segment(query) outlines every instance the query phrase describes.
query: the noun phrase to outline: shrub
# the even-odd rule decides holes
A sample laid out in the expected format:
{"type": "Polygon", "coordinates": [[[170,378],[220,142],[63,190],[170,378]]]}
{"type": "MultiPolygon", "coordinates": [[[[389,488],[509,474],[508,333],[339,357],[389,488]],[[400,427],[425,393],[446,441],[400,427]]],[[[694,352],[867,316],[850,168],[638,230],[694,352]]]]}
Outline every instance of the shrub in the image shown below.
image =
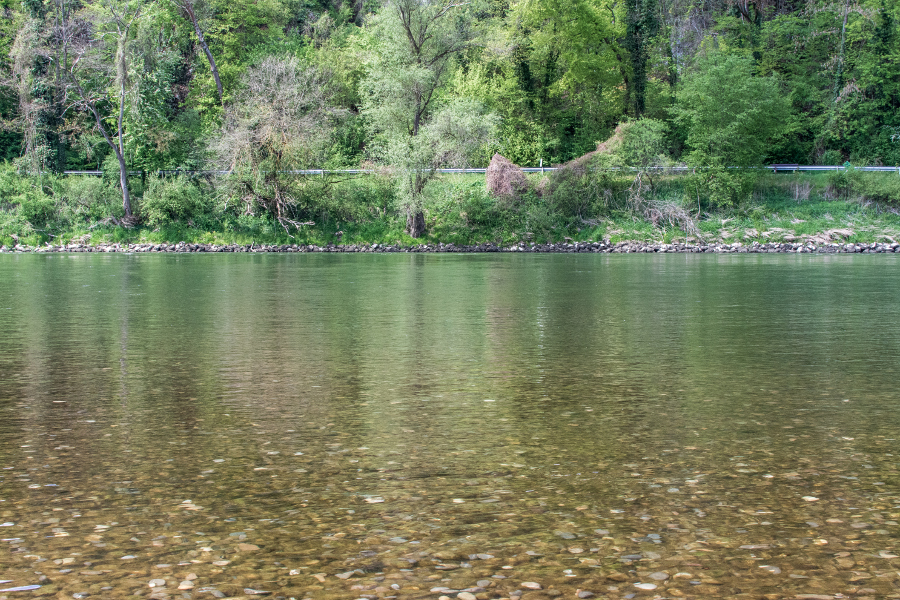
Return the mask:
{"type": "Polygon", "coordinates": [[[641,119],[622,124],[622,142],[619,151],[622,162],[626,165],[643,171],[653,167],[663,166],[666,162],[666,124],[660,121],[648,118],[641,119]]]}
{"type": "Polygon", "coordinates": [[[118,181],[108,183],[101,178],[88,176],[71,176],[56,179],[53,183],[52,190],[60,209],[60,222],[79,223],[97,221],[112,216],[117,218],[123,216],[124,212],[118,181]]]}
{"type": "Polygon", "coordinates": [[[593,216],[610,208],[616,196],[620,194],[624,188],[621,181],[607,168],[610,163],[610,154],[605,151],[602,143],[597,150],[559,166],[548,178],[539,185],[538,191],[546,199],[552,210],[566,217],[578,217],[583,218],[593,216]]]}
{"type": "Polygon", "coordinates": [[[688,163],[705,169],[697,179],[706,193],[713,206],[734,206],[749,196],[758,173],[750,170],[737,172],[726,167],[748,168],[762,164],[773,141],[781,137],[790,119],[790,106],[776,79],[756,76],[752,58],[713,52],[699,60],[695,69],[686,75],[677,105],[673,109],[677,123],[687,131],[686,144],[691,150],[687,157],[688,163]]]}
{"type": "Polygon", "coordinates": [[[831,166],[843,164],[844,158],[840,152],[836,150],[827,150],[821,154],[818,164],[825,166],[831,166]]]}
{"type": "Polygon", "coordinates": [[[847,169],[851,192],[861,200],[896,205],[900,205],[900,176],[895,172],[891,173],[879,172],[866,172],[847,169]]]}
{"type": "MultiPolygon", "coordinates": [[[[19,175],[13,168],[8,166],[0,170],[0,207],[4,212],[17,214],[21,221],[29,223],[33,226],[42,226],[56,218],[57,209],[53,197],[46,192],[43,185],[45,180],[39,177],[31,177],[19,175]]],[[[45,178],[48,185],[53,178],[45,178]]]]}
{"type": "Polygon", "coordinates": [[[210,213],[212,208],[211,203],[206,200],[202,191],[196,182],[184,177],[180,177],[162,178],[151,180],[140,204],[142,217],[148,225],[155,226],[165,225],[184,220],[190,220],[206,216],[210,213]]]}
{"type": "Polygon", "coordinates": [[[707,201],[710,206],[718,208],[732,208],[738,206],[751,197],[756,183],[759,178],[759,173],[753,170],[728,169],[720,166],[716,166],[698,170],[691,178],[692,182],[699,195],[707,201]]]}

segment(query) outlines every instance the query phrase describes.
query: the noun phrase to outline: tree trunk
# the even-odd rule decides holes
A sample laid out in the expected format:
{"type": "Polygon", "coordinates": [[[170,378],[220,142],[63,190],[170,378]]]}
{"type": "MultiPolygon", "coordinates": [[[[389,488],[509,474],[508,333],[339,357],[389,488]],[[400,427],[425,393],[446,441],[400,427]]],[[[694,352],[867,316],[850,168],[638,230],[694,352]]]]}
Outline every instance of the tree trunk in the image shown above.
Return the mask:
{"type": "Polygon", "coordinates": [[[407,233],[414,238],[419,238],[424,234],[426,227],[424,213],[421,209],[410,207],[407,211],[407,233]]]}
{"type": "MultiPolygon", "coordinates": [[[[126,219],[130,219],[132,215],[127,177],[127,169],[124,157],[123,125],[126,93],[124,77],[120,77],[120,90],[118,124],[118,148],[115,148],[120,170],[120,183],[122,188],[123,198],[123,205],[126,219]]],[[[122,68],[124,69],[124,58],[122,68]]]]}
{"type": "Polygon", "coordinates": [[[223,88],[215,60],[206,42],[195,13],[190,2],[186,2],[184,5],[186,12],[195,30],[200,45],[207,57],[210,65],[211,71],[215,81],[220,102],[223,102],[223,88]]]}
{"type": "Polygon", "coordinates": [[[120,180],[123,196],[123,205],[126,219],[132,219],[132,210],[130,200],[130,195],[127,176],[127,167],[122,153],[115,147],[116,155],[119,163],[120,175],[120,180]]]}

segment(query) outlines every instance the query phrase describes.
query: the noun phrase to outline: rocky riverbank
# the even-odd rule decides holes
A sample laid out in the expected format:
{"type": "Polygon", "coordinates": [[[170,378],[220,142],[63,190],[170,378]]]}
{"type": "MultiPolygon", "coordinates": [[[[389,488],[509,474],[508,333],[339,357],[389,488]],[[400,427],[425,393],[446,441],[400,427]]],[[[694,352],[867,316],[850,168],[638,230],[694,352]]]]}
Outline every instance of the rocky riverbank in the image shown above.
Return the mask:
{"type": "Polygon", "coordinates": [[[727,244],[721,243],[699,244],[674,243],[670,244],[627,241],[615,242],[601,241],[536,244],[527,243],[505,246],[488,243],[475,245],[429,244],[407,246],[374,244],[317,246],[311,245],[232,245],[198,244],[181,242],[170,244],[129,244],[105,243],[94,245],[77,244],[36,246],[18,245],[12,247],[0,246],[0,253],[81,253],[85,252],[110,253],[304,253],[312,252],[329,253],[476,253],[499,252],[552,253],[830,253],[900,253],[900,243],[763,243],[755,242],[748,244],[737,243],[727,244]]]}

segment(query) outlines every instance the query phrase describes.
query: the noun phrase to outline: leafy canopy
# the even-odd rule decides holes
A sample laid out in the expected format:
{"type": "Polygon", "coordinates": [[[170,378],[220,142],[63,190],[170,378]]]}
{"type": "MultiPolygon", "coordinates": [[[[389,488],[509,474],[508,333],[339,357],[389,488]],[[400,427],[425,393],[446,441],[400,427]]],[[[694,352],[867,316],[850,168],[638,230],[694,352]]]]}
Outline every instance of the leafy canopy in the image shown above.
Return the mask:
{"type": "Polygon", "coordinates": [[[687,130],[688,162],[700,166],[720,165],[744,167],[762,164],[767,155],[769,145],[781,135],[790,121],[790,107],[786,98],[782,95],[778,81],[773,77],[756,77],[751,58],[714,52],[700,59],[695,69],[686,76],[674,110],[676,120],[687,130]]]}

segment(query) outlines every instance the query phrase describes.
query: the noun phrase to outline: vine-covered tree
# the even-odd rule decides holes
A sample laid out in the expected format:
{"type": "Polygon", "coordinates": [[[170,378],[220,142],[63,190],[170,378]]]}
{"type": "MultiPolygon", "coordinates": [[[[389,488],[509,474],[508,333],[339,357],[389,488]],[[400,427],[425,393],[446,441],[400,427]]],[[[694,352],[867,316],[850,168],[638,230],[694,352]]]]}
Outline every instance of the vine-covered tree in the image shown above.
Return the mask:
{"type": "Polygon", "coordinates": [[[67,80],[67,97],[74,107],[90,114],[98,130],[114,153],[118,163],[124,213],[127,220],[132,219],[133,213],[128,180],[128,168],[125,157],[124,124],[129,78],[129,44],[135,23],[144,7],[142,0],[99,0],[89,6],[81,13],[79,27],[73,27],[66,53],[71,55],[72,59],[65,75],[67,80]]]}

